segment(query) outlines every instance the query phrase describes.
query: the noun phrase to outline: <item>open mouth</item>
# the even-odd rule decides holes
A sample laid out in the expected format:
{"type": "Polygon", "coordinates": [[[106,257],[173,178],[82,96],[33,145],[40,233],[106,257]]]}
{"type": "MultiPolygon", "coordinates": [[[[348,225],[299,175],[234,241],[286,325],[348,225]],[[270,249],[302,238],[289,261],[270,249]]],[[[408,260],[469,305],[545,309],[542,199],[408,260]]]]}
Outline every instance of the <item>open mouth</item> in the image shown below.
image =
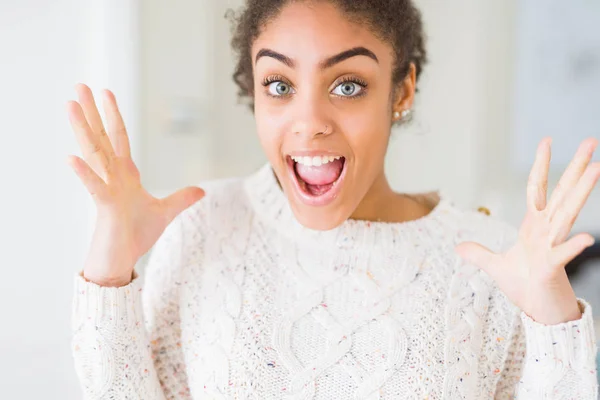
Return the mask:
{"type": "Polygon", "coordinates": [[[340,184],[345,174],[346,159],[342,155],[326,154],[320,154],[316,155],[288,155],[287,160],[295,182],[295,186],[298,191],[301,198],[307,203],[311,205],[324,205],[332,201],[336,198],[340,188],[340,184]]]}

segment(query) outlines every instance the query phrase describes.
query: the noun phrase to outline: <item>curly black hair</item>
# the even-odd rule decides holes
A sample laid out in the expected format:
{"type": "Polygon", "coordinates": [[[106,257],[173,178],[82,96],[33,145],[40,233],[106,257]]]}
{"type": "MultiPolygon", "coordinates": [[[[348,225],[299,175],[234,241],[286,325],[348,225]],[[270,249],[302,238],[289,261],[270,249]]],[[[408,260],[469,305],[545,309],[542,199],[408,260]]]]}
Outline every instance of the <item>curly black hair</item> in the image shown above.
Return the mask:
{"type": "MultiPolygon", "coordinates": [[[[412,0],[319,0],[330,2],[337,6],[353,20],[367,24],[376,35],[393,46],[396,54],[396,60],[392,76],[393,84],[396,85],[404,79],[409,71],[411,63],[415,65],[417,78],[418,79],[427,60],[425,45],[425,36],[420,12],[414,5],[412,0]]],[[[247,99],[252,110],[254,109],[254,98],[253,70],[251,48],[254,42],[261,32],[261,28],[278,15],[283,6],[290,2],[300,0],[246,0],[245,8],[238,14],[229,11],[227,16],[232,23],[233,36],[231,42],[232,48],[238,58],[233,78],[239,89],[238,93],[240,100],[247,99]]],[[[303,0],[307,1],[320,1],[318,0],[303,0]]]]}

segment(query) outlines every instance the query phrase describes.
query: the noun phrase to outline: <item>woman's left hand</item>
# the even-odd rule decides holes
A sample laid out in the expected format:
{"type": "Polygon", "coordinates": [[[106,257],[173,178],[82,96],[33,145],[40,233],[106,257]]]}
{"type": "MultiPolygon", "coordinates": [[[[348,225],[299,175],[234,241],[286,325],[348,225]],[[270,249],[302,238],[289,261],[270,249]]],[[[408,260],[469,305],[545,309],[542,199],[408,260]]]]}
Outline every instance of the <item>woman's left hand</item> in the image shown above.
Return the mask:
{"type": "Polygon", "coordinates": [[[585,249],[595,243],[593,237],[587,233],[580,233],[566,240],[576,219],[600,176],[600,162],[590,163],[598,141],[592,138],[585,140],[562,176],[548,203],[547,198],[548,175],[550,160],[551,138],[544,138],[539,145],[535,161],[530,174],[527,189],[527,213],[520,227],[516,244],[503,254],[496,254],[478,243],[466,242],[457,245],[456,250],[461,257],[488,273],[512,302],[534,320],[545,325],[552,325],[582,318],[576,297],[566,274],[565,266],[585,249]]]}

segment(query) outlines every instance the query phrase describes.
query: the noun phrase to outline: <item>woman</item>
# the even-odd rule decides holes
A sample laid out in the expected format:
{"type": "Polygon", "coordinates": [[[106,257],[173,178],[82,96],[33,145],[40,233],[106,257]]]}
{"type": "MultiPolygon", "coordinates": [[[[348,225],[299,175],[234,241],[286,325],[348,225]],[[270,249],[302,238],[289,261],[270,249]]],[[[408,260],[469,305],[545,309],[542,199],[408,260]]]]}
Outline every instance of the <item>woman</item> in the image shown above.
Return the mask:
{"type": "Polygon", "coordinates": [[[130,157],[128,138],[113,95],[103,92],[108,127],[104,128],[89,88],[78,85],[79,102],[69,102],[68,113],[85,157],[68,159],[97,204],[98,218],[88,258],[75,283],[73,348],[78,375],[88,399],[456,399],[596,399],[594,334],[590,304],[575,297],[563,266],[592,243],[590,234],[580,234],[566,240],[574,221],[600,176],[600,164],[590,162],[597,140],[585,141],[547,203],[546,192],[551,140],[541,142],[527,189],[528,212],[519,231],[481,213],[458,210],[444,193],[408,194],[391,191],[383,167],[391,127],[408,119],[426,56],[420,15],[410,0],[346,0],[314,1],[250,0],[239,17],[232,45],[240,57],[234,77],[243,95],[251,98],[260,140],[270,163],[247,178],[210,182],[200,188],[187,188],[164,199],[153,198],[141,187],[139,174],[130,157]],[[143,290],[133,265],[155,244],[148,266],[143,290]]]}

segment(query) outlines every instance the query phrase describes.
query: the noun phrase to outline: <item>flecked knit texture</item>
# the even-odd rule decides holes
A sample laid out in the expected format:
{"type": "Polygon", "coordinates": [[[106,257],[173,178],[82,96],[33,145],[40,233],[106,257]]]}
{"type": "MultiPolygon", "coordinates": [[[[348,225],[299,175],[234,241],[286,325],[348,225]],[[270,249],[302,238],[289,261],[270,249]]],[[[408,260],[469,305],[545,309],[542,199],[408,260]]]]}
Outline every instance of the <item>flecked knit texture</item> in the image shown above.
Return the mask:
{"type": "Polygon", "coordinates": [[[218,181],[202,185],[208,196],[183,212],[168,228],[153,248],[142,285],[138,276],[126,287],[105,289],[76,276],[73,309],[73,352],[77,371],[86,399],[432,399],[562,399],[597,400],[594,329],[590,304],[579,298],[582,319],[547,327],[536,322],[514,307],[486,273],[458,258],[453,246],[465,240],[475,240],[498,252],[511,246],[516,238],[515,229],[483,213],[458,209],[445,194],[430,215],[403,224],[348,220],[332,231],[318,232],[302,227],[295,219],[268,165],[248,178],[218,181]]]}

